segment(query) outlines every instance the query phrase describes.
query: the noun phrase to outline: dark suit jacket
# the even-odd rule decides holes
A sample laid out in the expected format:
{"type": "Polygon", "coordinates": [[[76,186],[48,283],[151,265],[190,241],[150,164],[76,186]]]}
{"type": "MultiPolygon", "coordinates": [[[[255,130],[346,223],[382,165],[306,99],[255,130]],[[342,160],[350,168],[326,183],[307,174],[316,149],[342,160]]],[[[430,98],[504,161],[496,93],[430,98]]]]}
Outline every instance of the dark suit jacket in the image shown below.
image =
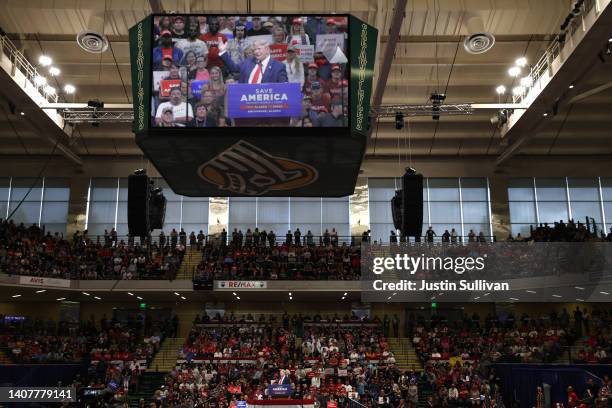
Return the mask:
{"type": "MultiPolygon", "coordinates": [[[[246,59],[240,64],[236,64],[231,58],[228,52],[225,52],[221,57],[231,72],[240,72],[239,81],[241,83],[248,83],[249,77],[256,64],[256,59],[253,57],[246,59]]],[[[261,83],[279,83],[288,82],[288,79],[285,66],[286,65],[271,58],[270,59],[262,77],[261,83]]]]}

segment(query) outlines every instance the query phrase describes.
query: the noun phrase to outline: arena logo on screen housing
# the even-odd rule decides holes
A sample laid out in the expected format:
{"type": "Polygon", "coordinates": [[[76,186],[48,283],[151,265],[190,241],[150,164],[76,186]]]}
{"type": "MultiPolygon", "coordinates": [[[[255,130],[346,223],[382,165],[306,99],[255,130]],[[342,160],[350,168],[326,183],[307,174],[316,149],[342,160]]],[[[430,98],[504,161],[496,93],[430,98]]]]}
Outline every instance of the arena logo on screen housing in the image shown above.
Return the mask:
{"type": "Polygon", "coordinates": [[[294,160],[273,156],[253,145],[241,140],[201,166],[198,171],[200,177],[224,190],[236,193],[255,196],[264,194],[272,190],[288,190],[300,188],[313,183],[318,177],[318,173],[315,168],[307,164],[294,160]]]}

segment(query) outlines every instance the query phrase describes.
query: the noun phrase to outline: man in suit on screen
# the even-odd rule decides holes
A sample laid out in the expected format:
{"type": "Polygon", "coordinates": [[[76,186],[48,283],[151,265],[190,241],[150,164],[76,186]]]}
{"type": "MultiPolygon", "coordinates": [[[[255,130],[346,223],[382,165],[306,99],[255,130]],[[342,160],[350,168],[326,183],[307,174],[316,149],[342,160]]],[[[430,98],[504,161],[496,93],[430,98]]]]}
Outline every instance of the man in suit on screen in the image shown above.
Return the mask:
{"type": "Polygon", "coordinates": [[[287,72],[284,64],[271,58],[269,43],[265,40],[258,39],[252,42],[253,53],[253,57],[247,58],[241,64],[236,64],[231,58],[228,52],[226,52],[227,44],[219,44],[219,54],[231,72],[240,72],[239,81],[241,83],[257,84],[264,83],[281,83],[288,82],[287,72]]]}

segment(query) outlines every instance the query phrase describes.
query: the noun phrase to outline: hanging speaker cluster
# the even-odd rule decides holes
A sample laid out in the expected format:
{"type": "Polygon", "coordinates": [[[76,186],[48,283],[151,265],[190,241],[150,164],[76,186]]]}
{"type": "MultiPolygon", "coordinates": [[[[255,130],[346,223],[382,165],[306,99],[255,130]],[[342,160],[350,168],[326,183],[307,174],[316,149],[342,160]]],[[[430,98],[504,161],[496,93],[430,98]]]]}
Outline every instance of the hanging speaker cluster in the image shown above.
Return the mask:
{"type": "Polygon", "coordinates": [[[144,170],[140,169],[128,177],[128,228],[130,236],[148,236],[150,232],[155,229],[162,229],[164,224],[166,205],[166,199],[161,188],[155,188],[153,180],[149,178],[144,170]]]}
{"type": "Polygon", "coordinates": [[[397,191],[391,202],[391,207],[394,227],[400,230],[401,236],[408,236],[421,237],[423,220],[423,174],[417,174],[415,170],[411,168],[407,168],[405,173],[401,178],[402,189],[397,191]]]}

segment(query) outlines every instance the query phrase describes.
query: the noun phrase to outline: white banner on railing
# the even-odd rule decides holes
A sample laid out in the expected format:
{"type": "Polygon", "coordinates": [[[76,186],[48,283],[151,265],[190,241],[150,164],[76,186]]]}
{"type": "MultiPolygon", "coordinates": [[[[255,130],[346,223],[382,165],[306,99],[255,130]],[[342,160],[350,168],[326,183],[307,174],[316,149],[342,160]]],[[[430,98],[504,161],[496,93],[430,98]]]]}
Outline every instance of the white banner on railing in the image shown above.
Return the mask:
{"type": "Polygon", "coordinates": [[[267,289],[267,281],[248,281],[226,280],[222,280],[217,282],[217,289],[233,290],[240,289],[238,290],[253,289],[267,289]]]}

